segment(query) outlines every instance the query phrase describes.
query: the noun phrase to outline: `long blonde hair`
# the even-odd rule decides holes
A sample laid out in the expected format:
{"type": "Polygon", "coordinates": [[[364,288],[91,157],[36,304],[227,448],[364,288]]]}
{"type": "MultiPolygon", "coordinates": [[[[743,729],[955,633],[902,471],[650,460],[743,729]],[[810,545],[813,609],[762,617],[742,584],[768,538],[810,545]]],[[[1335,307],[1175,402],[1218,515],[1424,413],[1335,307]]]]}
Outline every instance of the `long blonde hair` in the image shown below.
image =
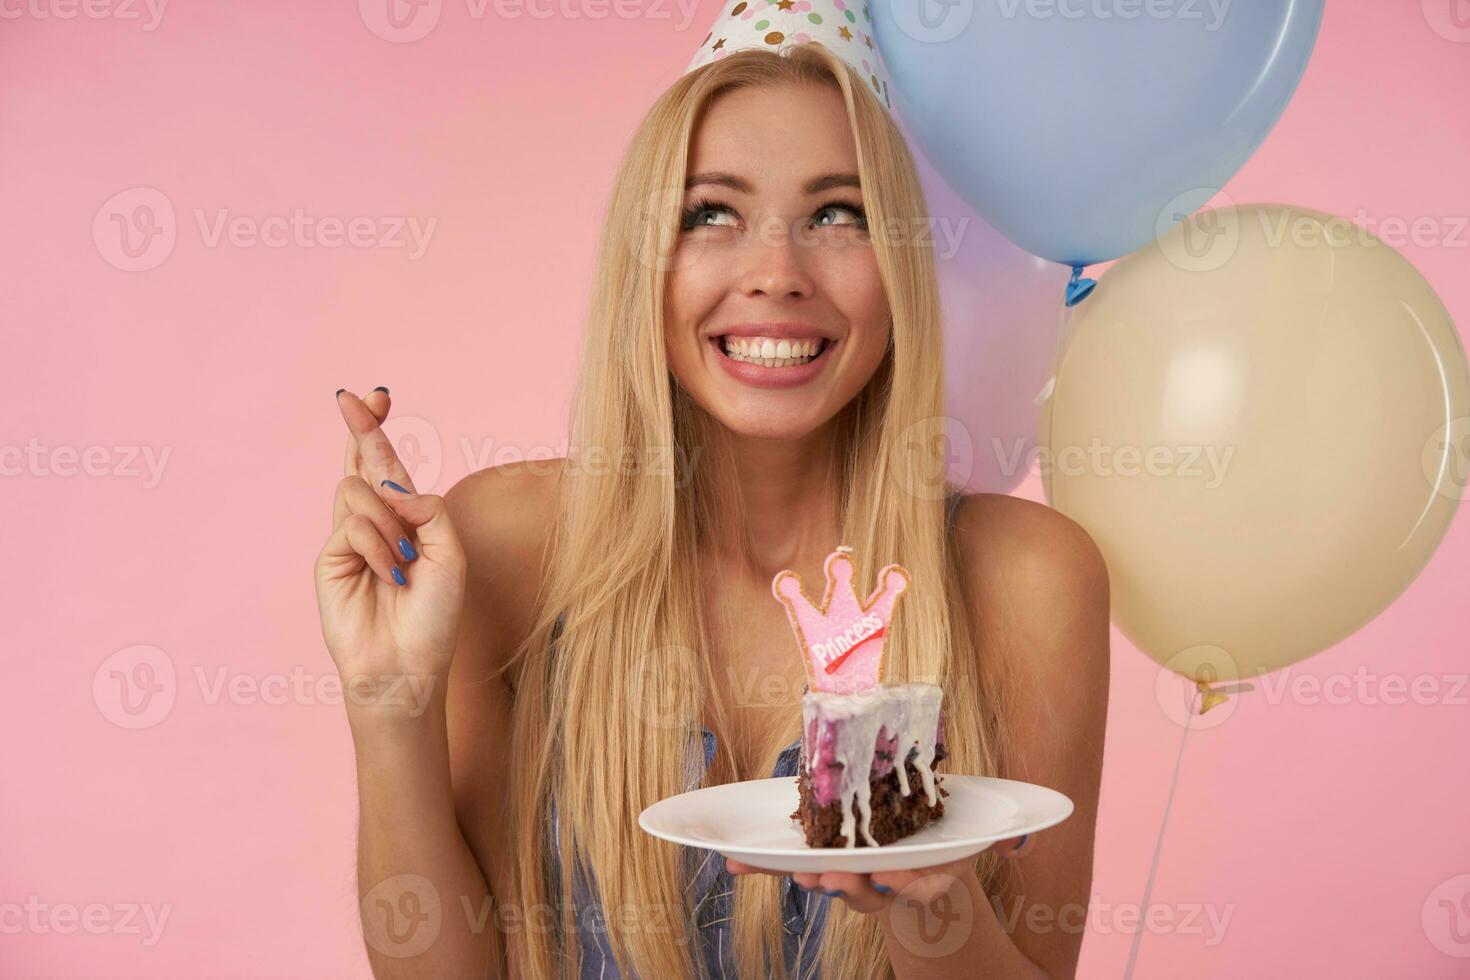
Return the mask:
{"type": "MultiPolygon", "coordinates": [[[[704,656],[709,634],[701,560],[715,528],[744,527],[740,500],[731,500],[720,427],[673,381],[666,357],[663,301],[670,257],[677,238],[691,139],[702,110],[716,94],[741,86],[829,84],[841,92],[851,122],[870,229],[928,214],[913,161],[892,117],[850,67],[816,44],[785,52],[742,51],[678,79],[651,108],[627,150],[610,200],[575,400],[571,452],[531,631],[511,660],[515,710],[511,748],[514,896],[498,897],[526,909],[565,908],[580,861],[605,912],[606,938],[625,975],[652,980],[698,976],[701,970],[688,877],[689,851],[645,835],[636,824],[643,807],[689,788],[691,737],[704,723],[727,748],[728,721],[718,707],[704,717],[716,681],[704,656]],[[549,847],[560,845],[561,880],[549,881],[549,847]],[[696,462],[685,486],[669,455],[696,462]],[[551,840],[547,810],[557,800],[559,843],[551,840]]],[[[899,246],[876,234],[872,244],[893,317],[892,344],[871,381],[836,418],[838,467],[832,482],[841,543],[853,546],[860,582],[871,582],[882,563],[902,562],[914,579],[888,641],[888,680],[935,680],[944,686],[945,731],[952,772],[1003,774],[999,679],[976,669],[977,628],[970,620],[966,583],[949,524],[950,487],[944,481],[941,314],[932,251],[927,244],[899,246]]],[[[781,878],[754,874],[735,879],[732,924],[739,973],[784,977],[781,878]]],[[[891,977],[879,922],[833,901],[822,938],[821,971],[830,978],[891,977]]],[[[554,928],[512,934],[509,951],[513,977],[578,976],[577,920],[562,915],[554,928]]],[[[791,704],[788,724],[771,727],[761,756],[764,776],[800,731],[799,704],[791,704]]],[[[742,776],[725,750],[704,777],[710,785],[742,776]]],[[[988,881],[997,869],[982,855],[981,871],[988,881]]]]}

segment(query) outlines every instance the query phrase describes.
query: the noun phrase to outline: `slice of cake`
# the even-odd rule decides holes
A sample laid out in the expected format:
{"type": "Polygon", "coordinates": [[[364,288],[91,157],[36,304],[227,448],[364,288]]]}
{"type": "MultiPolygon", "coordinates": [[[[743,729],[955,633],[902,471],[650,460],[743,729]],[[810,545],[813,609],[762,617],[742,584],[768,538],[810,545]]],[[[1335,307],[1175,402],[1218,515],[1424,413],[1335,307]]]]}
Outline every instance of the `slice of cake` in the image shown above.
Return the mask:
{"type": "Polygon", "coordinates": [[[792,816],[800,821],[808,847],[881,846],[911,834],[943,816],[943,789],[932,767],[946,757],[939,719],[941,688],[930,684],[881,685],[852,695],[813,691],[803,695],[803,730],[801,763],[798,775],[799,808],[792,816]]]}
{"type": "Polygon", "coordinates": [[[907,571],[898,565],[887,565],[879,574],[880,588],[862,602],[851,584],[855,569],[844,545],[828,557],[825,566],[826,588],[820,604],[809,599],[793,571],[782,571],[772,582],[773,593],[785,606],[803,654],[809,684],[803,698],[802,754],[798,775],[799,807],[791,816],[800,821],[808,847],[880,846],[904,838],[943,816],[944,791],[933,767],[945,758],[940,709],[942,690],[933,684],[885,684],[882,679],[887,631],[898,601],[910,582],[907,571]]]}

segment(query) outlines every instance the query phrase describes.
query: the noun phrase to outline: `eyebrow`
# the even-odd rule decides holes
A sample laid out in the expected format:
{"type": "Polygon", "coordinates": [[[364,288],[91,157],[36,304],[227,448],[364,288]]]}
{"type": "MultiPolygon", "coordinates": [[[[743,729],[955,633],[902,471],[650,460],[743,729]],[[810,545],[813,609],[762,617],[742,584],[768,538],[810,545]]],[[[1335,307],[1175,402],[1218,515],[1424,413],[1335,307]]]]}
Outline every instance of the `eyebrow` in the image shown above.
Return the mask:
{"type": "MultiPolygon", "coordinates": [[[[741,193],[749,194],[753,192],[750,183],[737,175],[721,171],[711,171],[690,176],[686,181],[686,190],[702,185],[723,186],[741,193]]],[[[830,173],[809,180],[803,187],[803,192],[808,195],[815,194],[838,187],[850,187],[861,190],[861,186],[858,176],[854,174],[830,173]]]]}

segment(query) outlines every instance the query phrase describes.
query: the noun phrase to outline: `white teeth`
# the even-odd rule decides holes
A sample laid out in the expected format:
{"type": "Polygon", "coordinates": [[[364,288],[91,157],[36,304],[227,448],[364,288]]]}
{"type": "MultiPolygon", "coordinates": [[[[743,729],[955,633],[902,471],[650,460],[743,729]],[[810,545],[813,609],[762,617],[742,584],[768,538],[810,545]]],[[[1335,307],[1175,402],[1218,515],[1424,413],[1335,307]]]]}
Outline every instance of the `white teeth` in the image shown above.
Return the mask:
{"type": "Polygon", "coordinates": [[[817,339],[798,340],[757,337],[724,337],[722,346],[725,354],[733,359],[770,367],[786,367],[807,363],[818,355],[822,342],[817,339]]]}

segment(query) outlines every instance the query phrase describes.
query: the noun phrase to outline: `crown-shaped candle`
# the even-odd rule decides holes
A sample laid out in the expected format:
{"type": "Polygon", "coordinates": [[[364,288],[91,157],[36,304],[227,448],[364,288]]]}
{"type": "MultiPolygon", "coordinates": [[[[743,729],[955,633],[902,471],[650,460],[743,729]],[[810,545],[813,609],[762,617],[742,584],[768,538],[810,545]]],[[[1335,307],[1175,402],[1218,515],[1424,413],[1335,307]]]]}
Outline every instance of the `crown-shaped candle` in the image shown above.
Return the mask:
{"type": "Polygon", "coordinates": [[[909,572],[899,564],[886,565],[878,574],[878,588],[861,602],[853,582],[855,571],[850,547],[840,546],[824,561],[825,589],[820,603],[813,602],[802,587],[799,575],[788,569],[777,574],[772,583],[773,594],[784,604],[805,661],[809,690],[854,694],[881,684],[884,676],[884,654],[889,627],[899,599],[910,584],[909,572]]]}

